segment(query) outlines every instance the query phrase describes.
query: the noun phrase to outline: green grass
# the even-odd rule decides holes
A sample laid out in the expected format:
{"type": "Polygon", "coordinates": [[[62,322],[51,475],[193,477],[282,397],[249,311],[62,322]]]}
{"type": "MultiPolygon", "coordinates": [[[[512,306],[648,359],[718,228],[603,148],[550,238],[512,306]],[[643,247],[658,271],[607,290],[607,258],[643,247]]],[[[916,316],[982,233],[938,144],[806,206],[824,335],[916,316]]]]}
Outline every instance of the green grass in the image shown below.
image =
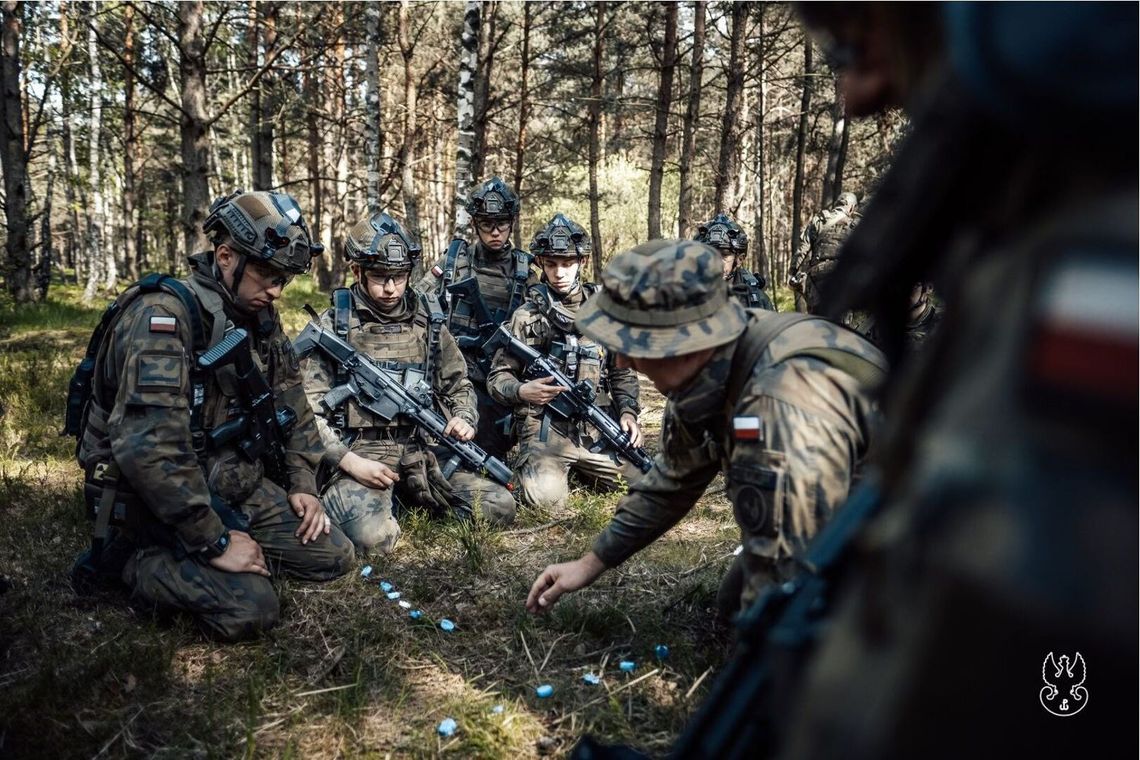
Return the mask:
{"type": "MultiPolygon", "coordinates": [[[[710,678],[686,698],[695,681],[723,660],[726,635],[711,624],[717,582],[738,539],[723,493],[706,498],[677,529],[590,588],[566,598],[546,617],[533,617],[522,608],[529,585],[547,563],[571,558],[586,550],[614,510],[619,494],[598,495],[575,487],[565,519],[523,508],[511,532],[496,531],[482,522],[437,521],[416,512],[402,518],[403,537],[392,556],[371,559],[375,578],[389,579],[424,616],[419,623],[356,572],[328,584],[280,583],[283,624],[259,642],[225,646],[203,640],[186,618],[163,622],[135,611],[117,594],[75,597],[65,578],[75,556],[88,540],[72,440],[59,437],[66,383],[106,302],[84,307],[76,287],[54,287],[47,303],[18,308],[0,299],[0,574],[11,586],[0,598],[0,757],[384,757],[532,757],[544,752],[564,757],[583,733],[663,753],[707,690],[710,678]],[[460,729],[452,739],[438,738],[435,728],[444,717],[454,717],[460,729]],[[617,662],[629,657],[640,664],[632,676],[618,672],[617,662]],[[653,647],[666,643],[673,653],[663,664],[654,661],[653,647]],[[587,670],[603,674],[603,685],[590,687],[580,679],[587,670]],[[533,690],[543,682],[555,686],[554,696],[541,701],[533,690]],[[655,668],[660,672],[617,693],[610,693],[655,668]],[[445,616],[458,626],[446,634],[435,624],[445,616]]],[[[282,312],[293,332],[304,322],[302,302],[321,310],[328,300],[304,277],[286,291],[282,312]]],[[[663,401],[645,385],[645,418],[654,441],[663,401]]]]}

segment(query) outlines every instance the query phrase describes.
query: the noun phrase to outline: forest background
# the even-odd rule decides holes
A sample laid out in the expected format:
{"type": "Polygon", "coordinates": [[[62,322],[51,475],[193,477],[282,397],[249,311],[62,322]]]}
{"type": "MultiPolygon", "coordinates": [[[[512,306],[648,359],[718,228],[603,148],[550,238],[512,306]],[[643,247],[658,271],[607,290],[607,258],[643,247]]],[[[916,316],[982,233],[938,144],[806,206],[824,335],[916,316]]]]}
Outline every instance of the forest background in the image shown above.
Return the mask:
{"type": "MultiPolygon", "coordinates": [[[[514,236],[521,247],[558,210],[592,229],[595,271],[614,253],[651,237],[689,236],[720,209],[734,216],[751,236],[750,265],[779,288],[801,227],[842,192],[871,193],[906,122],[898,114],[847,125],[832,71],[806,39],[789,6],[777,3],[249,2],[3,2],[0,143],[4,216],[0,335],[0,757],[424,756],[519,757],[566,754],[583,733],[663,754],[706,694],[727,651],[730,633],[711,622],[716,590],[740,537],[719,478],[680,526],[540,619],[521,609],[528,585],[543,565],[581,555],[612,513],[617,497],[574,490],[569,518],[523,509],[511,531],[407,515],[397,550],[374,564],[373,583],[354,573],[327,585],[278,583],[283,625],[261,641],[232,647],[205,642],[186,619],[158,620],[114,594],[76,596],[66,572],[89,538],[73,441],[60,437],[67,384],[108,297],[145,271],[185,272],[185,255],[206,246],[199,227],[211,200],[236,188],[285,190],[296,197],[327,250],[315,270],[286,289],[280,311],[291,334],[304,323],[303,303],[319,305],[346,274],[338,242],[349,225],[373,209],[387,209],[419,235],[429,261],[463,228],[462,192],[495,173],[519,190],[524,208],[514,236]],[[378,590],[375,578],[387,579],[425,616],[416,622],[378,590]],[[457,734],[442,738],[435,730],[446,716],[457,720],[457,734]],[[555,688],[549,699],[534,693],[543,682],[555,688]],[[435,625],[445,617],[457,623],[451,634],[435,625]]],[[[663,398],[643,384],[643,424],[652,443],[659,432],[663,398]]]]}

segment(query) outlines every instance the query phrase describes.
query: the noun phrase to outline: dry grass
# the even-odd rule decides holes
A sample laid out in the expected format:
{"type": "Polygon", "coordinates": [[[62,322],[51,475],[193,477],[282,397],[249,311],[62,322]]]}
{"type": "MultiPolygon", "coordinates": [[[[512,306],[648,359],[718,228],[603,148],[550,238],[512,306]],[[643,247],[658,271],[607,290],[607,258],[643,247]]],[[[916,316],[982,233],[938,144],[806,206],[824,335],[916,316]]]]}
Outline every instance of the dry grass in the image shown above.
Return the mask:
{"type": "MultiPolygon", "coordinates": [[[[569,520],[525,511],[512,532],[408,517],[404,537],[394,554],[373,564],[375,578],[390,580],[425,617],[418,622],[356,573],[327,585],[282,583],[283,625],[260,642],[226,646],[205,642],[185,619],[164,623],[140,616],[116,595],[76,598],[65,579],[73,558],[87,540],[72,441],[59,438],[66,382],[100,310],[81,308],[70,289],[57,288],[50,303],[30,312],[0,305],[0,571],[10,587],[0,595],[0,757],[116,757],[140,755],[222,757],[418,757],[444,754],[467,757],[564,756],[584,732],[658,753],[667,748],[707,689],[710,678],[692,687],[725,656],[725,634],[711,624],[717,583],[738,540],[730,509],[716,488],[676,530],[594,586],[562,601],[548,617],[531,617],[521,606],[530,582],[545,564],[579,555],[611,513],[618,497],[575,493],[569,520]],[[444,717],[454,717],[460,728],[452,738],[439,738],[435,728],[444,717]],[[668,644],[672,655],[660,664],[652,655],[656,644],[668,644]],[[457,623],[456,631],[446,634],[433,623],[445,617],[457,623]],[[581,681],[586,671],[604,675],[597,687],[581,681]],[[631,675],[618,671],[622,658],[639,664],[631,675]],[[538,684],[554,686],[552,698],[535,697],[538,684]]],[[[300,284],[290,296],[290,328],[303,323],[294,307],[307,299],[318,308],[325,300],[300,284]]],[[[648,388],[645,420],[656,435],[662,400],[648,388]]]]}

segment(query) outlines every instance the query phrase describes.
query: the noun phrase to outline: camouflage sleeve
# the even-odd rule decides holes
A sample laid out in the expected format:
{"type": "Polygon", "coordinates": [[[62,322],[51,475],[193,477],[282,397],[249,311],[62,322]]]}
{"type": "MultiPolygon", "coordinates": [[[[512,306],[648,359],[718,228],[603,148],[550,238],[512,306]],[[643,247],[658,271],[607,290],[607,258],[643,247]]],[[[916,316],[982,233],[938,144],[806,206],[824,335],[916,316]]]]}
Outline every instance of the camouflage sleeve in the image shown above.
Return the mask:
{"type": "MultiPolygon", "coordinates": [[[[489,395],[499,403],[515,408],[523,403],[519,396],[519,391],[525,371],[524,363],[505,349],[500,349],[495,355],[486,383],[489,395]]],[[[525,304],[510,317],[508,329],[513,336],[541,350],[545,349],[535,319],[536,313],[525,304]]]]}
{"type": "Polygon", "coordinates": [[[166,293],[140,297],[115,325],[106,366],[115,368],[119,381],[114,403],[108,421],[112,454],[123,475],[158,520],[172,527],[186,551],[193,553],[218,540],[224,530],[221,521],[211,508],[208,486],[192,445],[189,400],[190,324],[177,298],[166,293]]]}
{"type": "MultiPolygon", "coordinates": [[[[319,352],[315,352],[301,362],[302,374],[307,401],[315,414],[315,422],[324,450],[324,463],[336,468],[349,449],[343,442],[339,432],[324,413],[324,408],[321,402],[324,397],[331,389],[334,376],[333,369],[319,352]]],[[[322,315],[321,325],[327,329],[333,329],[332,318],[332,311],[328,310],[322,315]]]]}
{"type": "Polygon", "coordinates": [[[312,408],[307,400],[298,357],[279,320],[271,342],[272,349],[277,355],[274,382],[277,406],[292,408],[298,420],[286,445],[286,466],[289,478],[290,494],[305,493],[317,496],[316,473],[324,451],[312,408]]]}
{"type": "Polygon", "coordinates": [[[466,362],[450,332],[445,327],[440,330],[439,362],[437,367],[436,388],[452,415],[461,417],[474,426],[478,423],[477,400],[473,386],[467,374],[466,362]]]}
{"type": "Polygon", "coordinates": [[[613,353],[607,352],[606,360],[609,367],[610,387],[610,393],[614,407],[619,416],[626,411],[632,412],[637,417],[641,409],[639,403],[639,384],[637,372],[630,368],[617,368],[613,353]]]}
{"type": "Polygon", "coordinates": [[[677,419],[670,404],[666,409],[662,435],[662,451],[655,458],[653,468],[631,486],[629,492],[619,503],[612,521],[594,541],[593,551],[607,567],[615,567],[658,538],[681,520],[697,501],[719,470],[720,464],[715,447],[706,441],[703,427],[688,428],[677,419]]]}
{"type": "Polygon", "coordinates": [[[432,269],[437,266],[442,269],[446,258],[441,255],[432,266],[425,267],[425,272],[422,278],[416,281],[412,287],[415,292],[421,294],[433,294],[438,295],[443,281],[432,273],[432,269]]]}

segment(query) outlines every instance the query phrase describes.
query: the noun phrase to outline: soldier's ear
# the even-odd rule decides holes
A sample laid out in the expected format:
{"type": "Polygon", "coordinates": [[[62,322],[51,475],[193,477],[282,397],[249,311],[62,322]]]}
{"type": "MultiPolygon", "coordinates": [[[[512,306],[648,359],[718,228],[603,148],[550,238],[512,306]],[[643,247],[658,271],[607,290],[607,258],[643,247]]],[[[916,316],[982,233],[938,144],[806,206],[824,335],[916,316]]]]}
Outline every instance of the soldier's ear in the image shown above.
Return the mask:
{"type": "Polygon", "coordinates": [[[236,261],[236,253],[227,243],[220,243],[215,250],[215,259],[220,269],[226,272],[230,271],[233,267],[236,261]]]}

